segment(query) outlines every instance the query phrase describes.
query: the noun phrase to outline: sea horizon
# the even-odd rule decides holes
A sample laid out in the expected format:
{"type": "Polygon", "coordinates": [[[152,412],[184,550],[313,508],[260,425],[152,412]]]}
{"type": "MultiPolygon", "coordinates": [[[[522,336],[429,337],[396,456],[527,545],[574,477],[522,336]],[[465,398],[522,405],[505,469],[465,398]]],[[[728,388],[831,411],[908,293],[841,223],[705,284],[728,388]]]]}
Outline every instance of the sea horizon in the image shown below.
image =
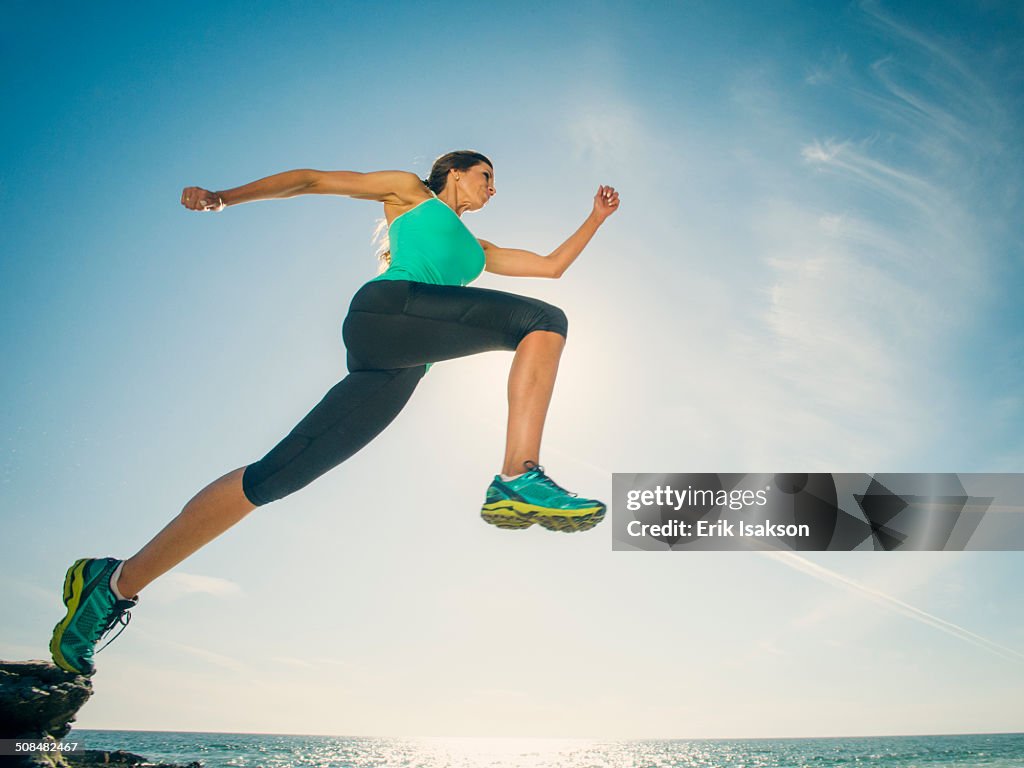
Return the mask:
{"type": "Polygon", "coordinates": [[[373,739],[481,739],[512,740],[519,739],[535,741],[545,740],[560,741],[749,741],[837,739],[912,738],[990,736],[1024,736],[1024,731],[981,731],[874,734],[799,736],[788,735],[772,736],[626,736],[622,737],[574,736],[541,736],[463,735],[441,734],[421,735],[339,734],[307,732],[246,731],[242,730],[222,731],[206,730],[135,728],[88,728],[73,727],[72,732],[161,733],[216,735],[273,736],[291,737],[373,739]]]}
{"type": "Polygon", "coordinates": [[[798,768],[817,764],[844,768],[868,764],[891,768],[1019,768],[1024,758],[1024,733],[998,733],[839,737],[693,738],[634,739],[530,737],[399,737],[169,731],[74,729],[64,741],[78,742],[78,749],[123,750],[145,757],[148,761],[184,765],[198,761],[206,768],[287,768],[312,765],[321,768],[520,768],[753,768],[798,768]]]}

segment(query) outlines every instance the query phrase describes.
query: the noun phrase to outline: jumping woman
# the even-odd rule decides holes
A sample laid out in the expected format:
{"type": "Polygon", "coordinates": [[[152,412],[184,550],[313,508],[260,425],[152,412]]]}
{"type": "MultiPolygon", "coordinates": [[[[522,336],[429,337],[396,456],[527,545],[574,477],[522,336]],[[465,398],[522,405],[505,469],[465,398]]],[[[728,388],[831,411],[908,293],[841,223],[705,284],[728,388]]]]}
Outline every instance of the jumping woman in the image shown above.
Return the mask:
{"type": "Polygon", "coordinates": [[[536,523],[552,531],[589,530],[605,517],[605,504],[576,496],[550,480],[539,463],[542,432],[567,331],[565,313],[545,302],[496,291],[465,287],[484,271],[510,276],[561,277],[619,204],[616,190],[602,185],[595,195],[591,213],[571,236],[547,256],[498,246],[474,237],[462,222],[462,214],[482,209],[496,193],[493,164],[479,152],[457,151],[438,158],[425,182],[410,172],[288,171],[217,193],[193,186],[183,190],[181,204],[192,211],[218,211],[240,203],[310,194],[340,195],[383,203],[390,249],[387,269],[356,292],[343,326],[349,372],[278,445],[259,461],[226,474],[200,491],[163,530],[130,559],[80,559],[67,570],[62,597],[68,612],[55,628],[50,646],[54,661],[67,671],[92,675],[94,649],[102,636],[119,624],[125,625],[141,590],[257,508],[297,491],[351,456],[377,436],[401,411],[430,364],[490,350],[515,350],[508,381],[508,423],[503,467],[487,489],[481,515],[486,522],[502,528],[525,529],[536,523]]]}

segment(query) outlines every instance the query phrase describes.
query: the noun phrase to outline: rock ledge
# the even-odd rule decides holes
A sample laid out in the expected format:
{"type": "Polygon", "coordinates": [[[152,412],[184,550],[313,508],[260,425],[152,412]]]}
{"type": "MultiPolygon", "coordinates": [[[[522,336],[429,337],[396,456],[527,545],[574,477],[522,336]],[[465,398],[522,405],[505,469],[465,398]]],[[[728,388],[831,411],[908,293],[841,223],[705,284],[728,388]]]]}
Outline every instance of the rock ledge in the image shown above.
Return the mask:
{"type": "MultiPolygon", "coordinates": [[[[93,693],[91,678],[67,672],[47,661],[36,660],[13,662],[0,660],[0,739],[20,739],[36,741],[58,741],[68,734],[78,712],[93,693]]],[[[73,752],[34,752],[23,755],[0,755],[0,766],[44,766],[48,768],[93,768],[100,765],[141,766],[156,768],[183,768],[175,765],[149,763],[144,757],[123,751],[84,750],[73,752]]],[[[189,763],[188,768],[201,768],[200,762],[189,763]]]]}

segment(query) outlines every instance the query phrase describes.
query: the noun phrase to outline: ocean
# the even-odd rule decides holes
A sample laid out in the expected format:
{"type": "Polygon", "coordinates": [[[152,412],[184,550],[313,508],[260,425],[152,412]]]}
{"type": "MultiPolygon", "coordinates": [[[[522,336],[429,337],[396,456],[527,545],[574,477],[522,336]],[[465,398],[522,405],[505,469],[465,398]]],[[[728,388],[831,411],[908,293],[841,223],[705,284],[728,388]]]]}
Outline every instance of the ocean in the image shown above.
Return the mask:
{"type": "Polygon", "coordinates": [[[438,738],[404,739],[248,734],[75,730],[63,741],[80,743],[78,749],[125,750],[147,757],[151,761],[185,764],[199,760],[206,768],[312,766],[319,768],[710,768],[914,768],[1022,768],[1024,764],[1024,734],[732,740],[631,740],[627,741],[477,738],[438,738]]]}

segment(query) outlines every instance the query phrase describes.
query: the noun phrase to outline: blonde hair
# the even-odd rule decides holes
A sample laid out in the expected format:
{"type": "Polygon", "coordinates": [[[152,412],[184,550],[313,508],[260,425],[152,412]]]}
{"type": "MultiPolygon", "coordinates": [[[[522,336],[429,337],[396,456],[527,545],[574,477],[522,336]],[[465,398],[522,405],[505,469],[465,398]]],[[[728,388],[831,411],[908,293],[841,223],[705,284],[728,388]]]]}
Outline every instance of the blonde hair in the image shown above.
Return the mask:
{"type": "Polygon", "coordinates": [[[378,274],[383,273],[391,264],[390,244],[388,230],[388,223],[386,218],[382,217],[377,221],[371,242],[377,245],[375,253],[378,263],[378,274]]]}

